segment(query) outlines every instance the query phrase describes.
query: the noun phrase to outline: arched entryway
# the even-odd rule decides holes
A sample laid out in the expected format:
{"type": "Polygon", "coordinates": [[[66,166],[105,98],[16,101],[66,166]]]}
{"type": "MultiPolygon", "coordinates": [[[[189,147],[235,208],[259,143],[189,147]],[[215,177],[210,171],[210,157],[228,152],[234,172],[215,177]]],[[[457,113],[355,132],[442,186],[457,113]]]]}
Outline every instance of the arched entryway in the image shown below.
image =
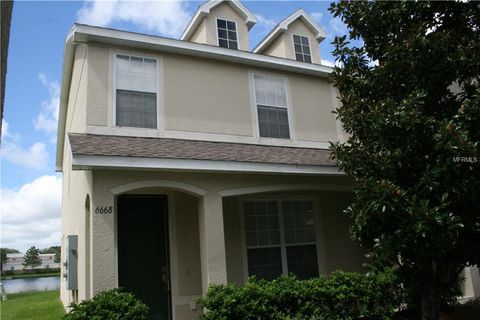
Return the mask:
{"type": "MultiPolygon", "coordinates": [[[[198,207],[197,198],[203,194],[203,190],[197,187],[174,181],[164,180],[156,180],[131,183],[113,188],[111,192],[115,195],[116,207],[117,279],[118,287],[123,287],[141,299],[151,308],[151,319],[167,320],[175,317],[175,300],[183,291],[191,289],[193,281],[185,280],[194,269],[200,269],[198,241],[198,236],[192,238],[190,243],[184,244],[190,237],[181,237],[180,243],[176,234],[175,220],[180,224],[183,233],[186,225],[191,224],[191,233],[198,233],[198,222],[194,223],[190,220],[198,221],[198,207]],[[191,251],[187,260],[191,260],[194,255],[198,256],[198,265],[193,268],[181,267],[185,262],[184,251],[191,251]],[[182,275],[180,270],[190,270],[187,275],[182,275]],[[178,253],[177,246],[182,251],[178,253]]],[[[197,279],[199,290],[201,290],[201,278],[198,274],[197,279]]]]}

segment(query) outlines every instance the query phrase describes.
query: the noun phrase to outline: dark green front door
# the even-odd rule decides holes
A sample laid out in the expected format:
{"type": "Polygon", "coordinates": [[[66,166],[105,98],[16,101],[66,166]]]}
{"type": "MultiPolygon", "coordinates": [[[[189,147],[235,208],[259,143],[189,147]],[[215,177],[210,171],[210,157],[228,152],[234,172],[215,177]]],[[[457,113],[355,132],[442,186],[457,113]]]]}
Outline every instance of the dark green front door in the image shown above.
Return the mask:
{"type": "Polygon", "coordinates": [[[171,320],[168,260],[168,243],[167,200],[165,196],[149,195],[124,195],[117,198],[118,230],[118,260],[119,286],[132,293],[148,305],[151,311],[151,319],[160,320],[171,320]]]}

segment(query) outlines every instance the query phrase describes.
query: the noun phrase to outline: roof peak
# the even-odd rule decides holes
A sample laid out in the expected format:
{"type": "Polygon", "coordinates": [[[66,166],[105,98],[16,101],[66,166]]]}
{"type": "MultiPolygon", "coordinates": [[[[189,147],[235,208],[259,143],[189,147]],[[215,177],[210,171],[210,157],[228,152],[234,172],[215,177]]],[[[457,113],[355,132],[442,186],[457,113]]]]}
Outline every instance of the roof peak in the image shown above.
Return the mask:
{"type": "Polygon", "coordinates": [[[251,29],[257,21],[257,19],[254,14],[247,9],[239,0],[209,0],[199,6],[195,13],[182,34],[179,40],[189,40],[198,26],[201,22],[210,12],[214,8],[219,5],[223,3],[228,3],[238,14],[244,18],[248,29],[251,29]]]}
{"type": "Polygon", "coordinates": [[[279,35],[287,30],[290,24],[299,19],[301,19],[305,24],[315,35],[317,41],[319,42],[323,41],[326,37],[326,33],[315,21],[304,9],[300,8],[281,21],[268,35],[263,39],[260,42],[253,50],[254,53],[259,53],[275,40],[279,35]]]}

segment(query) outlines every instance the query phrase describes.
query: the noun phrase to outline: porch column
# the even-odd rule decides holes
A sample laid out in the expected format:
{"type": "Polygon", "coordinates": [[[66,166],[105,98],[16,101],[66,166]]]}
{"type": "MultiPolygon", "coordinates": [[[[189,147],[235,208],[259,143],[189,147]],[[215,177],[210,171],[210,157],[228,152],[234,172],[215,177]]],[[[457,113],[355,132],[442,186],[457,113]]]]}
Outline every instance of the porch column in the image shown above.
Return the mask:
{"type": "Polygon", "coordinates": [[[99,292],[117,287],[117,273],[115,252],[116,248],[115,229],[115,216],[114,209],[115,201],[114,197],[110,192],[95,185],[93,191],[91,212],[92,210],[91,241],[91,276],[90,274],[91,282],[90,293],[92,297],[99,292]],[[101,214],[94,211],[98,207],[100,208],[112,206],[112,213],[105,213],[101,214]]]}
{"type": "Polygon", "coordinates": [[[209,284],[213,283],[220,284],[227,284],[227,274],[223,214],[222,197],[216,192],[208,192],[199,202],[199,231],[201,258],[202,280],[203,293],[205,294],[209,284]]]}

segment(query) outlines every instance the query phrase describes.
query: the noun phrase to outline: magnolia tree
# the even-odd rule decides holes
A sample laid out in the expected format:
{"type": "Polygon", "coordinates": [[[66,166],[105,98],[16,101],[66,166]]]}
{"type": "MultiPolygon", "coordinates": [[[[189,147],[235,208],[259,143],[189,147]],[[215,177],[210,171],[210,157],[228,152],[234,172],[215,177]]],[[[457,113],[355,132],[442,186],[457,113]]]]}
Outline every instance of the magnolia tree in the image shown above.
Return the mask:
{"type": "Polygon", "coordinates": [[[334,39],[336,64],[332,78],[341,95],[341,107],[336,111],[349,137],[347,142],[332,144],[333,153],[341,169],[355,179],[353,204],[346,210],[352,219],[351,234],[360,244],[371,252],[372,265],[377,268],[395,267],[407,294],[409,307],[419,309],[424,320],[437,320],[441,305],[450,302],[458,295],[459,277],[464,266],[480,264],[480,10],[479,3],[413,2],[342,2],[331,4],[330,11],[345,22],[349,29],[349,35],[334,39]]]}

